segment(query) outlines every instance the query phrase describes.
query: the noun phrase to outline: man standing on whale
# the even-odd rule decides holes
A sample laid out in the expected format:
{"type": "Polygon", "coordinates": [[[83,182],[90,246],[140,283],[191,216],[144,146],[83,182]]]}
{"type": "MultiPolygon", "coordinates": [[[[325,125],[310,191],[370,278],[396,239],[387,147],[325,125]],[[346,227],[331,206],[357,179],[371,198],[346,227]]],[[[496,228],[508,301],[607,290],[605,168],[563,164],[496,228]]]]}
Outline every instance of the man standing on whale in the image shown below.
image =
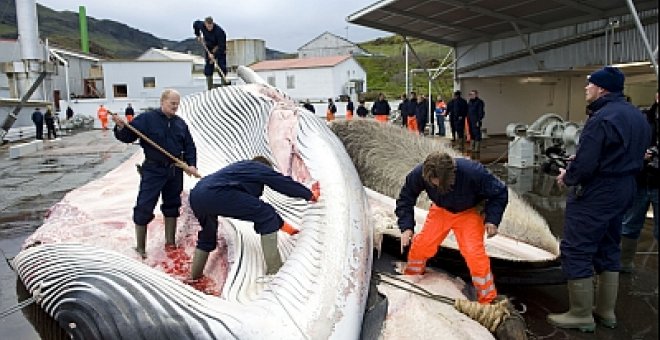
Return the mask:
{"type": "Polygon", "coordinates": [[[204,74],[206,77],[208,90],[213,89],[213,79],[214,65],[216,62],[223,74],[220,74],[221,78],[226,78],[223,76],[227,74],[226,59],[226,33],[220,26],[213,22],[213,18],[209,16],[203,21],[198,20],[194,21],[193,26],[194,33],[198,41],[206,46],[205,55],[205,63],[204,74]]]}
{"type": "Polygon", "coordinates": [[[272,206],[259,198],[262,194],[265,185],[278,192],[290,197],[301,198],[313,202],[317,202],[320,195],[318,184],[314,184],[311,190],[293,179],[274,170],[271,162],[263,156],[257,156],[250,160],[240,161],[229,165],[200,180],[190,192],[190,206],[202,228],[199,232],[191,270],[191,279],[195,280],[201,277],[210,252],[216,248],[217,242],[218,216],[222,216],[253,222],[255,231],[260,234],[267,275],[275,274],[282,265],[277,245],[277,231],[280,230],[290,235],[298,234],[298,230],[282,219],[272,206]]]}

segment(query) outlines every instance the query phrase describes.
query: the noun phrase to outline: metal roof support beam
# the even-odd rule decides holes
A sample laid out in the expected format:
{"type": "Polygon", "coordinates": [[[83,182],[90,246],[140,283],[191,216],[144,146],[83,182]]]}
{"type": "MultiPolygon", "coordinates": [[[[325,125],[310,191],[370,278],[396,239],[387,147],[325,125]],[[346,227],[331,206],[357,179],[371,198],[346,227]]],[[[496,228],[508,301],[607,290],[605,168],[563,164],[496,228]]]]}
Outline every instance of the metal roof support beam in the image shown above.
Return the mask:
{"type": "Polygon", "coordinates": [[[653,64],[656,77],[658,77],[658,63],[656,57],[653,52],[651,47],[647,36],[640,21],[639,17],[632,0],[628,0],[626,1],[631,13],[638,31],[641,36],[652,64],[653,64]]]}
{"type": "MultiPolygon", "coordinates": [[[[541,44],[532,47],[536,53],[543,52],[572,44],[588,40],[598,38],[605,35],[605,30],[610,29],[607,27],[581,33],[573,36],[551,41],[541,44]]],[[[464,73],[499,64],[520,58],[527,55],[528,51],[526,49],[516,51],[491,59],[465,66],[456,71],[460,73],[464,73]]],[[[629,29],[633,29],[634,25],[630,23],[619,27],[619,31],[623,31],[629,29]]],[[[645,23],[657,22],[657,18],[651,17],[644,18],[645,23]]]]}
{"type": "Polygon", "coordinates": [[[470,6],[470,3],[465,3],[461,1],[455,0],[434,0],[437,2],[446,4],[462,8],[477,13],[506,21],[515,22],[535,29],[541,28],[541,25],[538,24],[531,21],[518,18],[512,16],[497,12],[475,6],[470,6]]]}
{"type": "Polygon", "coordinates": [[[439,66],[435,73],[433,74],[432,79],[437,79],[447,68],[447,67],[451,65],[451,64],[444,66],[444,65],[447,60],[453,53],[453,49],[450,49],[449,51],[442,61],[443,62],[440,62],[439,66]]]}
{"type": "Polygon", "coordinates": [[[435,22],[424,17],[407,11],[396,11],[388,9],[381,9],[381,11],[386,13],[390,15],[398,15],[412,19],[432,25],[438,27],[454,30],[460,32],[471,33],[473,34],[484,35],[488,33],[477,30],[449,25],[445,25],[441,23],[435,22]]]}
{"type": "Polygon", "coordinates": [[[534,51],[531,47],[528,42],[520,31],[518,25],[514,22],[510,22],[513,27],[520,38],[525,47],[529,53],[531,57],[536,64],[538,69],[543,71],[544,67],[537,57],[534,51]]]}

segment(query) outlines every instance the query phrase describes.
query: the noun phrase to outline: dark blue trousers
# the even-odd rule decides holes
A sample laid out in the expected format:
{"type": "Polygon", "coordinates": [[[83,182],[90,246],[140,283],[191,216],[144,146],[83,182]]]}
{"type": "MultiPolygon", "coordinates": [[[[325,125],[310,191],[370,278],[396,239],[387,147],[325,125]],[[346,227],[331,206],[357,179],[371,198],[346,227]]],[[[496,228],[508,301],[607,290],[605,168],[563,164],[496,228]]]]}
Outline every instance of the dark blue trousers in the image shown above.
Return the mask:
{"type": "Polygon", "coordinates": [[[190,191],[190,205],[202,228],[198,234],[197,249],[209,252],[216,248],[217,240],[218,216],[233,218],[253,222],[255,231],[259,234],[267,234],[275,232],[281,228],[283,221],[272,206],[256,197],[234,187],[226,187],[209,189],[204,187],[196,187],[190,191]]]}
{"type": "MultiPolygon", "coordinates": [[[[226,59],[226,55],[222,53],[218,50],[214,55],[216,61],[217,61],[218,65],[225,75],[227,74],[226,59]]],[[[215,69],[214,65],[211,62],[207,54],[205,54],[206,58],[205,57],[206,64],[205,62],[204,74],[207,76],[212,76],[215,69]]]]}
{"type": "Polygon", "coordinates": [[[562,268],[568,280],[586,278],[605,271],[620,271],[620,252],[621,224],[624,213],[631,204],[636,187],[634,176],[614,178],[603,178],[598,176],[584,187],[580,196],[576,196],[575,192],[571,192],[567,199],[565,215],[564,236],[560,245],[562,268]]]}
{"type": "Polygon", "coordinates": [[[154,217],[153,211],[162,193],[162,197],[161,211],[165,217],[178,217],[180,214],[179,210],[181,206],[181,194],[183,187],[183,171],[179,168],[172,165],[161,165],[145,162],[142,167],[140,186],[136,204],[134,208],[133,221],[138,225],[147,225],[154,217]]]}

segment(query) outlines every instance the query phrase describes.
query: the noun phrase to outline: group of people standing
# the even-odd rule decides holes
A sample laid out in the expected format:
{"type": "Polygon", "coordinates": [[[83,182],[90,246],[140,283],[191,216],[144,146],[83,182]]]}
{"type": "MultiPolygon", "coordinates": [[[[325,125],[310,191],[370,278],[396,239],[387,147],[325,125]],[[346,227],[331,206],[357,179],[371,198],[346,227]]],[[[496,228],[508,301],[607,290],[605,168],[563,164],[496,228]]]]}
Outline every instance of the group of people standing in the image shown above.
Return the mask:
{"type": "Polygon", "coordinates": [[[57,118],[53,112],[51,107],[49,104],[46,108],[46,112],[42,113],[40,108],[38,106],[33,113],[31,118],[35,126],[36,132],[36,139],[43,140],[44,137],[43,128],[45,122],[47,129],[47,135],[49,140],[57,138],[57,134],[55,126],[57,118]]]}

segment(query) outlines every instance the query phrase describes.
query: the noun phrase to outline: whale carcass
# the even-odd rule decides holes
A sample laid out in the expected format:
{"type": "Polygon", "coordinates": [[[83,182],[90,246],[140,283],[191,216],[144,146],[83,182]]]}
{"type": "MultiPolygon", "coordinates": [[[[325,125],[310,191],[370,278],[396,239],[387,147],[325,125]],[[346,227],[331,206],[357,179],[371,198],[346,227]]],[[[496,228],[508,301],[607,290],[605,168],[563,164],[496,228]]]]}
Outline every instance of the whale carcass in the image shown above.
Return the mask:
{"type": "MultiPolygon", "coordinates": [[[[139,153],[105,176],[69,193],[53,207],[43,226],[27,239],[22,250],[13,260],[20,279],[42,308],[75,339],[202,339],[229,338],[252,339],[353,339],[359,336],[371,272],[372,233],[367,214],[367,200],[359,178],[341,143],[321,120],[299,107],[281,92],[260,82],[249,69],[241,68],[238,73],[250,84],[220,88],[184,97],[178,114],[188,122],[198,149],[198,168],[202,174],[208,174],[232,162],[263,155],[271,159],[279,171],[305,184],[319,180],[322,193],[320,202],[312,205],[266,189],[262,198],[271,203],[286,221],[301,229],[300,234],[292,237],[279,232],[278,246],[285,261],[279,272],[268,280],[258,280],[265,272],[259,239],[249,222],[220,218],[217,250],[213,252],[206,267],[205,278],[195,289],[185,283],[199,225],[185,202],[182,208],[176,238],[178,249],[165,249],[162,216],[158,216],[148,227],[147,258],[142,261],[132,249],[134,243],[131,210],[138,186],[134,165],[144,157],[139,153]]],[[[186,179],[184,194],[196,183],[193,179],[186,179]]]]}

